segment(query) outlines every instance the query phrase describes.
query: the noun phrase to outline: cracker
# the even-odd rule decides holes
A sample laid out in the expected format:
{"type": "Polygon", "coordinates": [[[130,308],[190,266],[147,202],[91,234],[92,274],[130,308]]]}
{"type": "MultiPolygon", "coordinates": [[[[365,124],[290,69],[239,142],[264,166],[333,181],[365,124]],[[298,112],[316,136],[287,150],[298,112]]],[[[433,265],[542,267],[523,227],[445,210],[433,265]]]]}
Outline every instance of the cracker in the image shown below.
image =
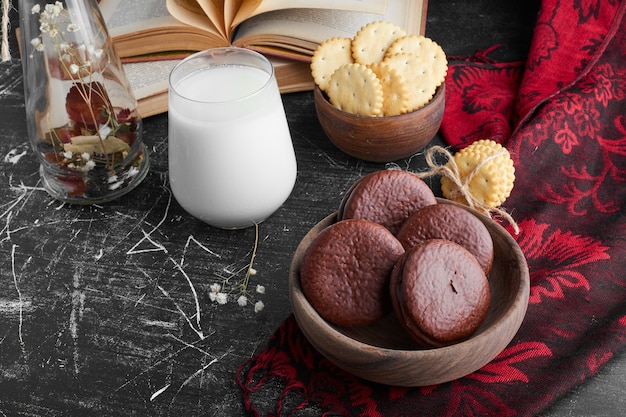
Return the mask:
{"type": "MultiPolygon", "coordinates": [[[[488,157],[501,153],[501,154],[485,162],[473,176],[468,183],[468,189],[472,196],[481,203],[489,207],[497,208],[508,198],[514,186],[515,172],[513,162],[506,148],[492,140],[478,140],[454,155],[454,160],[459,170],[460,182],[464,183],[469,175],[488,157]]],[[[469,204],[459,192],[455,184],[448,177],[441,177],[441,189],[444,197],[465,204],[469,204]]]]}
{"type": "Polygon", "coordinates": [[[344,38],[334,37],[323,42],[316,48],[311,60],[311,72],[314,80],[321,90],[326,91],[330,77],[336,69],[345,64],[354,62],[352,55],[351,46],[352,40],[349,38],[344,38]]]}
{"type": "Polygon", "coordinates": [[[448,64],[446,55],[441,46],[431,39],[420,35],[407,35],[393,42],[388,48],[385,54],[385,58],[400,53],[406,53],[419,56],[432,66],[436,81],[440,85],[445,80],[448,64]]]}
{"type": "Polygon", "coordinates": [[[367,24],[360,28],[352,40],[352,54],[355,62],[363,64],[369,64],[382,61],[388,47],[397,39],[406,35],[406,32],[400,27],[394,23],[383,21],[376,21],[367,24]]]}
{"type": "Polygon", "coordinates": [[[438,86],[434,72],[433,67],[418,56],[406,53],[398,53],[384,59],[384,62],[397,71],[400,75],[406,81],[409,92],[409,112],[417,110],[427,104],[432,98],[438,86]]]}
{"type": "Polygon", "coordinates": [[[343,65],[332,74],[327,90],[327,94],[331,103],[336,107],[343,111],[364,116],[376,116],[380,114],[382,110],[383,100],[383,93],[381,84],[373,71],[364,65],[356,63],[352,63],[343,65]]]}
{"type": "Polygon", "coordinates": [[[426,43],[430,42],[430,39],[420,35],[406,35],[396,40],[390,45],[386,51],[385,55],[386,57],[394,55],[398,53],[407,53],[415,55],[420,55],[426,43]]]}
{"type": "Polygon", "coordinates": [[[368,67],[374,72],[381,83],[383,94],[383,106],[381,116],[393,116],[402,114],[408,112],[409,108],[409,92],[406,81],[397,71],[384,62],[370,64],[368,67]]]}

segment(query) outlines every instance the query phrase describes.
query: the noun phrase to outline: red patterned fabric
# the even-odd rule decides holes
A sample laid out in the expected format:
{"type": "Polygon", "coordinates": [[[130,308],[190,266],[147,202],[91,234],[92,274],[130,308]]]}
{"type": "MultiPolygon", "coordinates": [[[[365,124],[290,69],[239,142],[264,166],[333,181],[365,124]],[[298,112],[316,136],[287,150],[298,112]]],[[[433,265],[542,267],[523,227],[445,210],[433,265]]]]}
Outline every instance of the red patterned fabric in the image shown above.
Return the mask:
{"type": "Polygon", "coordinates": [[[483,368],[463,378],[440,385],[417,388],[390,387],[363,381],[337,368],[312,348],[291,316],[276,331],[265,350],[243,364],[237,379],[241,386],[246,407],[256,415],[292,415],[298,408],[316,406],[326,415],[375,417],[414,416],[534,416],[555,401],[558,397],[593,374],[612,357],[613,353],[626,345],[626,109],[626,26],[624,20],[626,4],[617,0],[544,0],[527,63],[494,63],[482,55],[451,64],[447,79],[446,111],[441,132],[452,147],[458,150],[478,139],[493,138],[508,147],[516,164],[516,185],[505,205],[520,226],[520,233],[515,236],[527,258],[531,275],[531,290],[527,315],[517,335],[504,351],[483,368]],[[275,390],[276,406],[267,411],[256,408],[267,403],[268,390],[275,390]]]}

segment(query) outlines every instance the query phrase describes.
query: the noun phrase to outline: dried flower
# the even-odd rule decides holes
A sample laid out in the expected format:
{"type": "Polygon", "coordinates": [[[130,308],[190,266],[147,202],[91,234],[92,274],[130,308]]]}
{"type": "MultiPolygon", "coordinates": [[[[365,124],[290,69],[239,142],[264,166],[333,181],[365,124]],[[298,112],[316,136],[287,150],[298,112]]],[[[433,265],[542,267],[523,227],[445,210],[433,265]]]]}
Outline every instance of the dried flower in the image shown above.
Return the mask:
{"type": "MultiPolygon", "coordinates": [[[[117,81],[109,67],[114,62],[107,49],[99,45],[106,45],[102,32],[85,42],[81,40],[81,25],[72,19],[72,15],[59,0],[44,6],[34,5],[30,13],[39,15],[39,36],[30,41],[33,51],[44,53],[49,78],[57,81],[58,88],[52,90],[57,97],[50,96],[51,103],[61,94],[65,94],[64,100],[66,116],[65,125],[59,126],[58,110],[54,119],[43,119],[41,129],[45,133],[37,146],[48,162],[56,163],[65,173],[59,180],[63,182],[69,196],[83,196],[90,186],[101,190],[105,188],[99,182],[108,181],[110,190],[120,188],[129,176],[125,174],[117,180],[120,163],[126,159],[138,135],[139,118],[135,111],[127,108],[118,108],[113,105],[108,94],[105,81],[117,81]],[[78,181],[82,181],[84,186],[77,186],[78,181]],[[96,180],[90,175],[96,175],[100,177],[96,180]]],[[[129,164],[142,165],[143,153],[129,164]]]]}
{"type": "Polygon", "coordinates": [[[227,303],[228,302],[228,298],[227,294],[223,293],[224,292],[220,292],[216,294],[216,300],[218,304],[223,305],[227,303]]]}
{"type": "MultiPolygon", "coordinates": [[[[210,300],[219,304],[226,304],[229,297],[237,302],[239,306],[244,307],[249,304],[253,304],[255,313],[261,311],[264,307],[263,302],[255,299],[248,289],[251,277],[256,275],[257,271],[253,268],[253,264],[258,244],[258,225],[255,225],[255,239],[250,260],[246,265],[234,271],[226,271],[226,274],[217,274],[221,279],[221,283],[214,283],[209,286],[209,291],[208,295],[210,300]]],[[[265,294],[265,287],[257,284],[254,291],[258,294],[265,294]]]]}

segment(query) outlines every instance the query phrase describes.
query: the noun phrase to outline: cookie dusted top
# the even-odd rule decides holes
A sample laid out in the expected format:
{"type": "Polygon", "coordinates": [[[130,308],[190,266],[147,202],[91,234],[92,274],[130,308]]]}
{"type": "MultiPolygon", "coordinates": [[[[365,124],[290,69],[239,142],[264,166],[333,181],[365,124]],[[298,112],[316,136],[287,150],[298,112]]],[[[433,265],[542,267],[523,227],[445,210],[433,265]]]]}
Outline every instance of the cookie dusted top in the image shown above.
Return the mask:
{"type": "Polygon", "coordinates": [[[491,236],[487,228],[481,220],[464,208],[450,204],[437,204],[422,208],[407,219],[398,232],[397,237],[407,251],[428,239],[446,239],[454,242],[462,246],[474,255],[487,275],[490,270],[493,262],[494,248],[491,236]]]}
{"type": "Polygon", "coordinates": [[[390,273],[396,261],[404,252],[402,245],[385,227],[362,219],[351,219],[334,223],[323,230],[313,241],[305,253],[299,271],[302,291],[312,306],[325,320],[340,326],[366,326],[372,324],[392,311],[388,291],[390,273]]]}
{"type": "Polygon", "coordinates": [[[411,215],[423,207],[437,203],[435,195],[425,182],[410,172],[399,170],[380,170],[362,177],[354,183],[343,198],[338,211],[338,219],[362,218],[382,225],[389,229],[395,236],[403,222],[411,215]]]}
{"type": "Polygon", "coordinates": [[[431,239],[406,252],[394,268],[390,282],[390,290],[393,308],[401,323],[418,343],[426,347],[441,347],[462,341],[470,336],[479,328],[487,314],[490,301],[489,283],[481,267],[472,255],[460,245],[444,239],[431,239]]]}

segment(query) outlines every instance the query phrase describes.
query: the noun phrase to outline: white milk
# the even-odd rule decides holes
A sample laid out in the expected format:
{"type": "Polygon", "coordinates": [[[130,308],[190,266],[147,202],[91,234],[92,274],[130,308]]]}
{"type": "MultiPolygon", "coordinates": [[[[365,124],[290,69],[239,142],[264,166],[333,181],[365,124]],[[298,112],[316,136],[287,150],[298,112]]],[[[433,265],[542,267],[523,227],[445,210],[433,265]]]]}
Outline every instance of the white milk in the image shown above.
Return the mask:
{"type": "Polygon", "coordinates": [[[224,228],[241,228],[263,221],[282,205],[291,193],[296,179],[296,160],[282,103],[275,79],[265,72],[252,67],[236,66],[219,66],[198,70],[188,75],[173,86],[175,92],[170,91],[169,120],[169,167],[171,186],[175,198],[188,213],[212,225],[224,228]]]}

